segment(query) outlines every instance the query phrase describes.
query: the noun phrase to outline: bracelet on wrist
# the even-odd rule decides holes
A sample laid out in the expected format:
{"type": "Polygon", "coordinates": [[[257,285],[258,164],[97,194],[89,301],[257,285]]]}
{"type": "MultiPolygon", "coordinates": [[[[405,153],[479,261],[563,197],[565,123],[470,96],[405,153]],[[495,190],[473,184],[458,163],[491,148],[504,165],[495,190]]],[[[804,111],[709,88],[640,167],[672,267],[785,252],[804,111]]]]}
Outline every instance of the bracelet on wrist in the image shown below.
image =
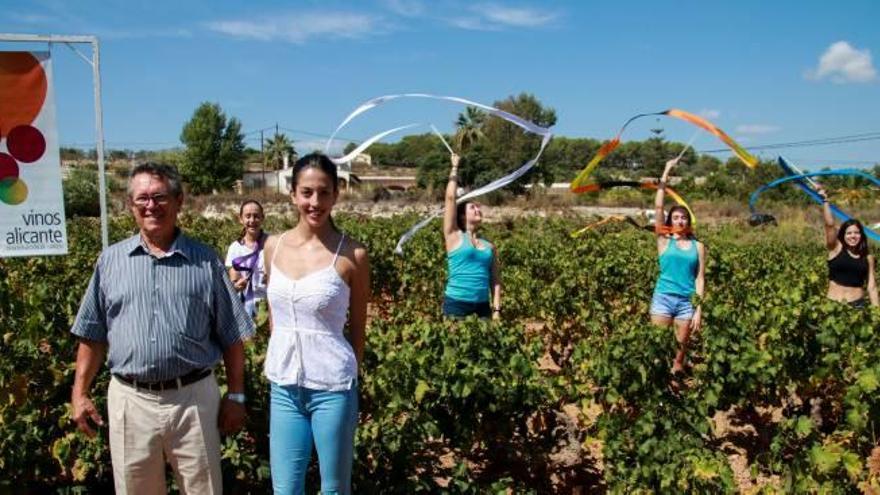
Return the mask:
{"type": "Polygon", "coordinates": [[[244,404],[246,400],[246,397],[244,393],[227,393],[226,396],[227,399],[240,404],[244,404]]]}

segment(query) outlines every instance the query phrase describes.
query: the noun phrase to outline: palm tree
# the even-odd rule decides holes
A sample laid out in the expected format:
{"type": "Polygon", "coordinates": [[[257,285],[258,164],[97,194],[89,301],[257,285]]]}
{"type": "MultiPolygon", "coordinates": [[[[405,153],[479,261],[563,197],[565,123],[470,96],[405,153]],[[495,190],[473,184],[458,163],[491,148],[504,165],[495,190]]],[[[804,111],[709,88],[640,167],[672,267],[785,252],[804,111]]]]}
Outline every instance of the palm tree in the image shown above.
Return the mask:
{"type": "Polygon", "coordinates": [[[482,126],[486,117],[486,113],[476,107],[468,106],[464,113],[460,113],[455,124],[457,130],[454,139],[460,154],[462,153],[477,141],[483,137],[482,126]]]}
{"type": "Polygon", "coordinates": [[[276,170],[281,169],[284,163],[284,157],[293,155],[295,151],[293,144],[285,134],[277,133],[271,138],[265,140],[265,152],[268,160],[276,170]]]}

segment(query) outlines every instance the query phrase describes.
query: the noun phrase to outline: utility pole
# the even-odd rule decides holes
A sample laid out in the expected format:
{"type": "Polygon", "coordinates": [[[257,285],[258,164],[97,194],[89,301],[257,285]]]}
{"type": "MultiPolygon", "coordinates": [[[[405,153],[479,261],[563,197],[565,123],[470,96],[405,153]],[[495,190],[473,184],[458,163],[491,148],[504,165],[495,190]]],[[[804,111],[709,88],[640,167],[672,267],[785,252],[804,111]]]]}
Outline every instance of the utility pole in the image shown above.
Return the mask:
{"type": "Polygon", "coordinates": [[[263,131],[261,128],[260,132],[261,148],[260,148],[262,160],[262,190],[265,198],[266,173],[266,158],[264,148],[264,138],[263,131]]]}

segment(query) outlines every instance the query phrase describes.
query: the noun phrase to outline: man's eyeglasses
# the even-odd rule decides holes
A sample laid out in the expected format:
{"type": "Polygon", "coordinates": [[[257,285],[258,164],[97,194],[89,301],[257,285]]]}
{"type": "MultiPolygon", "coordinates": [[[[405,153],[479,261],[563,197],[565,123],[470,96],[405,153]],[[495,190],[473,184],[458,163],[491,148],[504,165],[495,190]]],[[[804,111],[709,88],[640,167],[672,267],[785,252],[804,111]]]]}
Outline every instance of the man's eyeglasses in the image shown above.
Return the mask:
{"type": "Polygon", "coordinates": [[[170,200],[170,195],[162,193],[156,193],[158,194],[139,196],[133,199],[133,204],[141,208],[146,208],[152,200],[156,205],[162,206],[166,205],[170,200]]]}

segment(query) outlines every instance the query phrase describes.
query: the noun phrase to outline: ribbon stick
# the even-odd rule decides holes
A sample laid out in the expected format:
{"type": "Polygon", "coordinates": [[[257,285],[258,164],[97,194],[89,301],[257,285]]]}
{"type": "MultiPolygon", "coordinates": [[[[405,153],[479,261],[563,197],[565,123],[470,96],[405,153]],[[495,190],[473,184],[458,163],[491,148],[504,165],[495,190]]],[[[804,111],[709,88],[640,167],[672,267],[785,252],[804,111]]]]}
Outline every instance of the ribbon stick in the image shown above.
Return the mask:
{"type": "Polygon", "coordinates": [[[704,118],[680,109],[670,109],[660,112],[639,114],[627,120],[618,132],[615,137],[603,144],[597,153],[579,173],[571,183],[571,192],[579,193],[578,188],[587,183],[590,176],[599,163],[620,145],[621,136],[631,122],[646,116],[666,116],[678,118],[704,129],[717,137],[729,147],[740,160],[750,168],[754,168],[757,164],[757,159],[749,153],[719,128],[704,118]]]}
{"type": "Polygon", "coordinates": [[[447,149],[448,150],[450,154],[455,154],[453,150],[442,134],[439,131],[432,123],[430,126],[432,130],[438,137],[447,149]]]}
{"type": "MultiPolygon", "coordinates": [[[[789,175],[804,175],[803,171],[797,167],[793,164],[786,162],[781,156],[777,159],[783,161],[791,169],[785,171],[789,175]]],[[[809,183],[812,188],[816,189],[820,186],[811,178],[806,176],[805,180],[809,183]]],[[[782,168],[785,170],[785,167],[782,168]]]]}
{"type": "MultiPolygon", "coordinates": [[[[799,185],[815,202],[822,204],[823,200],[819,194],[806,183],[811,177],[834,176],[854,176],[864,178],[876,186],[880,187],[880,179],[863,171],[855,169],[848,169],[828,170],[798,174],[794,174],[794,168],[780,156],[779,160],[780,165],[789,175],[773,181],[760,187],[751,194],[749,202],[749,207],[753,217],[762,214],[757,211],[756,204],[761,193],[788,182],[793,182],[799,185]]],[[[830,208],[835,217],[842,221],[851,220],[851,216],[839,209],[836,205],[830,204],[830,208]]],[[[872,240],[880,242],[880,234],[863,224],[866,236],[872,240]]]]}
{"type": "MultiPolygon", "coordinates": [[[[550,129],[537,125],[511,113],[496,108],[459,97],[434,95],[422,93],[407,93],[381,96],[370,100],[360,105],[342,121],[325,144],[325,153],[329,153],[329,149],[337,134],[356,117],[380,105],[396,99],[407,98],[421,98],[448,101],[476,107],[485,111],[490,115],[506,120],[528,132],[542,136],[541,145],[535,157],[510,173],[464,195],[457,199],[458,204],[506,186],[523,176],[536,164],[552,137],[550,129]]],[[[435,213],[415,225],[400,238],[395,250],[398,254],[402,254],[402,247],[415,233],[441,213],[435,213]]],[[[397,128],[381,133],[367,140],[351,153],[342,158],[334,159],[334,163],[344,163],[355,155],[354,151],[361,151],[379,139],[393,132],[412,126],[412,125],[397,128]]]]}
{"type": "Polygon", "coordinates": [[[675,161],[678,162],[683,156],[686,152],[693,144],[695,140],[699,133],[699,130],[698,130],[694,132],[694,133],[680,153],[676,156],[675,161]]]}

